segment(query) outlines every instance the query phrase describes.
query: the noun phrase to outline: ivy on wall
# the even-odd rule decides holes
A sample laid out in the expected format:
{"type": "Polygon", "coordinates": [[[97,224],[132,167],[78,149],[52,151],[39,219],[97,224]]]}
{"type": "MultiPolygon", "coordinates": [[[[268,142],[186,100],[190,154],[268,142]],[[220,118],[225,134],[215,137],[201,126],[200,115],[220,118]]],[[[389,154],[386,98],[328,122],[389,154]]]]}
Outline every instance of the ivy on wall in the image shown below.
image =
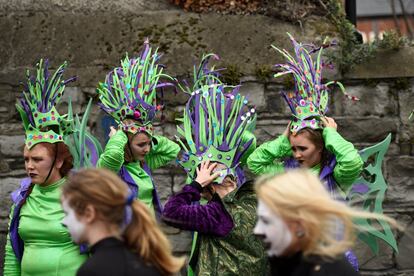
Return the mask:
{"type": "Polygon", "coordinates": [[[260,0],[169,0],[174,4],[179,6],[188,11],[199,12],[217,11],[222,12],[245,12],[249,13],[257,11],[262,1],[260,0]]]}
{"type": "Polygon", "coordinates": [[[391,50],[397,50],[411,44],[406,38],[400,36],[395,32],[391,32],[385,33],[382,40],[377,40],[370,44],[363,44],[358,38],[358,33],[354,25],[346,19],[346,17],[342,0],[286,0],[282,1],[270,0],[169,0],[173,3],[181,7],[185,10],[200,13],[208,12],[235,13],[257,13],[288,21],[296,25],[310,16],[326,16],[334,25],[338,34],[339,40],[339,46],[336,51],[328,53],[330,61],[334,63],[340,72],[346,73],[356,65],[364,62],[375,55],[376,51],[380,49],[391,50]]]}

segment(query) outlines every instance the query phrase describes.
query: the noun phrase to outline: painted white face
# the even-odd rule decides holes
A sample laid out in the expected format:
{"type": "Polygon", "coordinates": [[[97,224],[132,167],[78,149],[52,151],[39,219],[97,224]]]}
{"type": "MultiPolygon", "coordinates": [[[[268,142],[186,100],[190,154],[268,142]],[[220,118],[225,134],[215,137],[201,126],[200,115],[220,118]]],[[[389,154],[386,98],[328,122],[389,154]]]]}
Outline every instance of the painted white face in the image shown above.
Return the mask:
{"type": "Polygon", "coordinates": [[[76,216],[75,210],[70,207],[67,200],[63,198],[62,203],[62,207],[65,214],[65,216],[62,221],[62,223],[68,230],[71,236],[73,241],[78,244],[84,242],[83,238],[81,237],[84,235],[85,229],[85,224],[79,221],[77,217],[76,216]]]}
{"type": "Polygon", "coordinates": [[[281,256],[292,243],[292,234],[284,220],[276,214],[270,210],[266,204],[259,199],[257,211],[258,215],[258,221],[254,229],[254,234],[258,236],[263,239],[266,250],[269,256],[281,256]]]}

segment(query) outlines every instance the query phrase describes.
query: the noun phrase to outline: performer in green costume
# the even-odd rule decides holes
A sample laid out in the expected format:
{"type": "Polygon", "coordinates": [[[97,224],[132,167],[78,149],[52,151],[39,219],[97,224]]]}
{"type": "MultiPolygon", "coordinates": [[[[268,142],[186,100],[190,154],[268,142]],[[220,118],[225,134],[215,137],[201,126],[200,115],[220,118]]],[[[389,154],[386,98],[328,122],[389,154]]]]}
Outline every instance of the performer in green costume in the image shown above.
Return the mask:
{"type": "MultiPolygon", "coordinates": [[[[15,275],[59,275],[66,276],[75,275],[78,268],[86,259],[87,255],[81,253],[79,247],[72,242],[68,230],[61,224],[64,214],[60,203],[61,187],[65,183],[67,174],[73,166],[73,156],[65,142],[69,134],[73,133],[74,122],[69,117],[59,115],[55,107],[63,94],[65,85],[75,79],[61,80],[66,63],[60,66],[54,74],[50,75],[48,69],[48,62],[41,60],[38,65],[36,76],[28,76],[27,86],[16,106],[21,116],[26,134],[24,152],[25,166],[28,177],[23,180],[19,189],[12,193],[13,204],[10,215],[10,223],[5,255],[4,275],[8,276],[15,275]]],[[[81,160],[79,153],[76,160],[81,160]]]]}
{"type": "Polygon", "coordinates": [[[107,75],[105,82],[100,84],[97,90],[99,95],[101,108],[116,120],[119,125],[119,130],[111,129],[110,138],[98,162],[98,167],[103,167],[118,173],[138,199],[145,203],[149,208],[159,214],[162,209],[152,177],[151,171],[165,165],[172,160],[175,160],[180,149],[177,144],[165,137],[153,134],[153,122],[157,111],[161,110],[162,106],[156,104],[156,92],[161,88],[172,84],[159,81],[160,77],[172,78],[162,73],[163,69],[158,63],[160,56],[155,49],[153,53],[147,40],[140,56],[135,59],[124,58],[120,67],[115,69],[107,75]]]}
{"type": "MultiPolygon", "coordinates": [[[[324,43],[320,48],[313,45],[298,43],[289,35],[294,47],[296,59],[285,50],[273,47],[286,58],[287,63],[275,65],[282,70],[274,76],[278,77],[287,74],[293,74],[295,85],[293,92],[283,92],[282,94],[292,112],[293,118],[284,133],[275,140],[264,143],[253,152],[248,159],[247,163],[250,170],[257,174],[271,173],[276,174],[291,168],[304,167],[309,169],[320,177],[332,197],[363,202],[362,207],[367,211],[382,214],[382,203],[387,186],[381,172],[382,159],[389,145],[390,137],[378,144],[358,152],[351,143],[345,140],[336,130],[337,126],[333,119],[325,116],[328,110],[327,105],[330,91],[329,86],[333,84],[337,85],[350,100],[359,100],[345,93],[343,85],[339,82],[333,81],[322,83],[322,70],[323,64],[321,58],[322,50],[331,45],[324,43]],[[370,156],[375,158],[374,167],[369,164],[364,165],[370,156]],[[361,174],[362,170],[369,176],[366,180],[361,174]],[[316,53],[316,60],[312,59],[311,53],[316,53]]],[[[367,232],[359,233],[359,238],[367,244],[378,255],[378,248],[377,239],[383,239],[397,252],[397,245],[387,221],[378,221],[374,225],[369,219],[355,221],[367,232]],[[378,230],[375,225],[380,225],[378,230]]],[[[350,250],[345,255],[354,268],[358,270],[358,263],[356,258],[350,250]]]]}
{"type": "MultiPolygon", "coordinates": [[[[282,72],[276,74],[275,78],[287,74],[292,74],[295,82],[295,89],[290,92],[283,92],[282,94],[292,112],[293,118],[284,133],[275,140],[264,143],[251,154],[247,163],[250,170],[256,174],[279,173],[288,168],[301,167],[306,167],[318,174],[323,181],[328,182],[330,192],[346,192],[350,186],[359,175],[362,169],[363,162],[354,146],[343,138],[337,131],[337,125],[333,119],[325,116],[328,100],[329,86],[336,83],[344,93],[344,89],[341,83],[334,81],[322,84],[322,65],[321,56],[323,48],[330,46],[325,44],[321,47],[317,48],[313,46],[299,44],[290,36],[295,49],[296,59],[285,50],[280,50],[275,47],[287,60],[287,64],[277,64],[276,68],[281,68],[282,72]],[[312,51],[317,53],[317,58],[314,62],[311,56],[312,51]]],[[[350,99],[357,100],[356,98],[346,94],[350,99]]]]}

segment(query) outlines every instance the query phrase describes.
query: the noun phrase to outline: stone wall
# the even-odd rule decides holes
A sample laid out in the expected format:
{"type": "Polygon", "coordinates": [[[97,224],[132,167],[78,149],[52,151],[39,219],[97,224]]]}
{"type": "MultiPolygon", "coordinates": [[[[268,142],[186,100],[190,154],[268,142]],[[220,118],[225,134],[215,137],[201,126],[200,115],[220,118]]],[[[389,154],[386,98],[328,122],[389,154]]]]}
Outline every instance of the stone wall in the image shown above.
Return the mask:
{"type": "MultiPolygon", "coordinates": [[[[321,18],[310,18],[299,25],[295,25],[273,18],[260,15],[250,16],[185,13],[163,0],[119,1],[108,4],[104,0],[87,1],[77,0],[67,4],[60,0],[40,1],[8,1],[0,0],[0,28],[2,35],[0,42],[0,139],[0,245],[1,266],[7,227],[7,218],[10,204],[9,195],[18,185],[19,180],[25,175],[21,149],[24,137],[24,133],[14,107],[15,100],[21,89],[19,82],[24,81],[24,70],[32,67],[40,57],[49,57],[52,65],[56,66],[64,60],[68,60],[69,66],[66,76],[76,74],[80,78],[74,85],[67,88],[61,111],[66,109],[65,104],[70,95],[76,112],[84,110],[89,97],[94,97],[97,83],[103,80],[106,72],[119,63],[125,52],[134,53],[138,50],[145,36],[149,38],[165,52],[163,59],[169,73],[181,77],[187,73],[203,52],[217,52],[221,57],[221,64],[238,69],[243,76],[241,93],[250,95],[251,104],[256,105],[259,116],[255,133],[259,144],[274,138],[283,131],[289,121],[289,113],[279,94],[284,84],[257,74],[257,69],[277,63],[281,58],[268,48],[271,43],[283,47],[290,47],[284,32],[289,31],[302,41],[320,40],[322,34],[331,33],[330,23],[321,18]]],[[[404,234],[398,232],[399,254],[395,256],[388,247],[381,245],[380,257],[374,258],[366,247],[359,245],[357,249],[364,275],[414,275],[414,265],[410,260],[414,250],[413,236],[414,232],[414,122],[408,122],[407,118],[414,105],[414,70],[408,66],[414,61],[412,48],[397,52],[381,53],[370,62],[345,76],[332,72],[326,75],[342,79],[350,94],[360,97],[361,101],[354,103],[348,101],[337,91],[331,99],[329,114],[337,120],[339,132],[361,149],[379,142],[391,132],[392,141],[384,162],[383,171],[389,185],[384,206],[385,212],[398,219],[407,229],[404,234]]],[[[154,177],[163,203],[171,193],[179,191],[184,182],[184,173],[174,163],[155,172],[154,177]]],[[[165,95],[166,121],[155,128],[157,132],[172,138],[175,133],[174,117],[182,111],[187,96],[170,92],[165,95]]],[[[190,233],[163,226],[170,238],[177,253],[188,253],[190,246],[190,233]]],[[[101,128],[104,114],[95,106],[90,119],[91,131],[105,142],[105,130],[101,128]]]]}

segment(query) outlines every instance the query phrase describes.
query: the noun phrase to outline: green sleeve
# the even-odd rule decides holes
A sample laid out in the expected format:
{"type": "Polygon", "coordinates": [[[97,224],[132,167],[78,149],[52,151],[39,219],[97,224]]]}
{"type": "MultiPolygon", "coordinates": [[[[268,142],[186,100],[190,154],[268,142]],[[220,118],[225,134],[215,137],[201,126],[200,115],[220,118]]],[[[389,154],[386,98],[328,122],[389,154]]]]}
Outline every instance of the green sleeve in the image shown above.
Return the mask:
{"type": "Polygon", "coordinates": [[[242,165],[246,165],[247,164],[247,160],[248,158],[256,148],[256,138],[253,133],[252,133],[249,131],[245,131],[242,137],[242,142],[240,143],[244,144],[248,142],[253,139],[252,143],[243,155],[240,160],[240,162],[242,165]]]}
{"type": "MultiPolygon", "coordinates": [[[[4,271],[4,276],[8,276],[21,275],[21,268],[20,263],[17,259],[12,248],[10,240],[10,236],[8,232],[7,234],[7,240],[5,250],[4,271]]],[[[9,219],[9,230],[10,228],[10,224],[15,205],[13,205],[10,212],[9,219]]]]}
{"type": "Polygon", "coordinates": [[[280,135],[277,139],[264,143],[260,146],[248,157],[247,162],[248,167],[253,173],[258,175],[263,174],[269,173],[274,174],[280,173],[284,171],[284,165],[281,159],[292,155],[290,143],[288,139],[285,135],[280,135]]]}
{"type": "Polygon", "coordinates": [[[105,168],[113,171],[116,173],[118,173],[122,166],[124,162],[124,148],[127,143],[128,139],[126,134],[122,131],[117,131],[109,140],[105,147],[105,149],[98,160],[97,167],[101,168],[105,168]]]}
{"type": "Polygon", "coordinates": [[[337,163],[334,169],[334,177],[340,188],[345,192],[349,189],[350,185],[358,178],[362,170],[363,166],[363,162],[358,152],[353,145],[353,144],[347,141],[333,128],[325,128],[323,131],[323,135],[325,146],[329,151],[335,155],[337,163]]]}
{"type": "Polygon", "coordinates": [[[180,146],[174,142],[167,138],[162,136],[157,136],[153,136],[154,144],[149,153],[145,156],[145,160],[151,170],[156,169],[165,165],[172,160],[176,159],[177,156],[180,150],[180,146]]]}

